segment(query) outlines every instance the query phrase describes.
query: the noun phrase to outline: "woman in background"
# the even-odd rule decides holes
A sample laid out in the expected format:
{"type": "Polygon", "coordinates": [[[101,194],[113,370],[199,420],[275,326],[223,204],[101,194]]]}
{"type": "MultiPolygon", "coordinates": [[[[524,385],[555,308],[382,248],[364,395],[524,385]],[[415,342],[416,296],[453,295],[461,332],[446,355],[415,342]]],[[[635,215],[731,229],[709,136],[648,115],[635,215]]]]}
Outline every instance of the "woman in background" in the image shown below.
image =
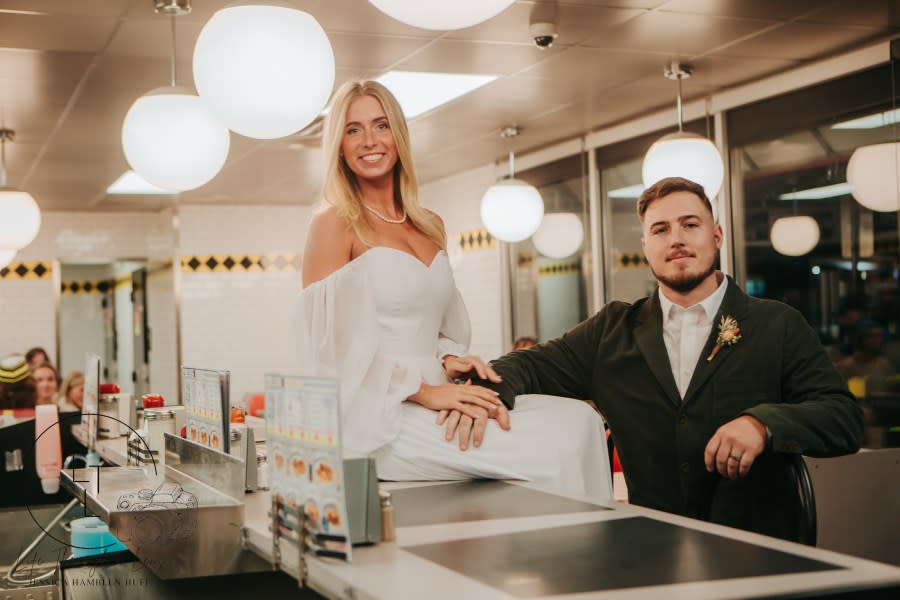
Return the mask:
{"type": "Polygon", "coordinates": [[[81,411],[83,406],[84,386],[84,375],[78,371],[73,371],[67,374],[62,384],[56,401],[60,411],[81,411]]]}
{"type": "Polygon", "coordinates": [[[50,363],[44,362],[33,368],[31,372],[37,392],[37,404],[51,404],[55,403],[59,382],[58,372],[50,363]]]}
{"type": "Polygon", "coordinates": [[[298,300],[297,319],[301,363],[307,374],[337,377],[340,381],[344,443],[349,450],[375,455],[379,478],[390,480],[449,480],[491,478],[530,480],[561,492],[610,499],[610,475],[600,419],[587,405],[575,400],[534,396],[520,397],[511,417],[493,391],[478,386],[452,384],[448,378],[474,373],[484,378],[500,379],[478,357],[466,356],[470,333],[468,314],[457,290],[445,249],[447,237],[440,217],[421,207],[406,122],[394,96],[378,82],[361,81],[345,83],[335,94],[325,126],[325,199],[329,205],[314,214],[307,239],[302,273],[304,289],[298,300]],[[451,443],[436,423],[440,410],[457,409],[488,429],[479,448],[465,451],[466,441],[451,443]]]}

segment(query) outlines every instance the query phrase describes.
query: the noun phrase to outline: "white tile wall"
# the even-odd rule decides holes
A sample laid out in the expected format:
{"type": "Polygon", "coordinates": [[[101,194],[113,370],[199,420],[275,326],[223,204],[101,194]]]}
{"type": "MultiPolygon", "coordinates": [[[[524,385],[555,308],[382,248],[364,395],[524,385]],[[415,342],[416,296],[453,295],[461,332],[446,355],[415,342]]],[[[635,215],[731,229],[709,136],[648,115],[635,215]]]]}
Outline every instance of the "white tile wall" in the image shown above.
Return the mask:
{"type": "MultiPolygon", "coordinates": [[[[469,311],[473,332],[470,352],[490,360],[501,355],[511,347],[511,340],[504,340],[503,314],[501,306],[501,267],[500,244],[493,248],[459,253],[455,251],[451,240],[448,250],[451,256],[457,285],[469,311]]],[[[480,216],[480,201],[486,189],[495,182],[494,165],[488,165],[424,185],[419,192],[422,205],[441,216],[449,234],[482,228],[480,216]]]]}
{"type": "Polygon", "coordinates": [[[85,354],[89,352],[102,356],[104,355],[104,342],[103,333],[104,329],[102,303],[103,295],[96,293],[83,293],[79,294],[65,294],[61,297],[60,316],[60,329],[67,333],[61,339],[60,374],[64,375],[72,371],[85,371],[85,354]]]}
{"type": "Polygon", "coordinates": [[[56,316],[54,287],[52,278],[34,280],[0,279],[0,357],[14,352],[24,354],[30,347],[41,346],[48,352],[51,359],[56,363],[56,316]]]}
{"type": "Polygon", "coordinates": [[[150,392],[162,394],[168,404],[176,404],[179,398],[178,387],[178,367],[176,345],[175,301],[172,268],[149,273],[146,281],[147,287],[146,304],[150,334],[150,392]]]}
{"type": "MultiPolygon", "coordinates": [[[[297,359],[292,329],[291,310],[295,296],[301,289],[300,273],[295,271],[281,272],[182,273],[181,294],[182,362],[190,366],[231,370],[231,398],[240,399],[244,394],[262,392],[265,372],[297,372],[297,359]]],[[[183,209],[181,215],[181,254],[220,255],[274,253],[296,254],[302,252],[313,207],[252,207],[191,207],[183,209]]]]}

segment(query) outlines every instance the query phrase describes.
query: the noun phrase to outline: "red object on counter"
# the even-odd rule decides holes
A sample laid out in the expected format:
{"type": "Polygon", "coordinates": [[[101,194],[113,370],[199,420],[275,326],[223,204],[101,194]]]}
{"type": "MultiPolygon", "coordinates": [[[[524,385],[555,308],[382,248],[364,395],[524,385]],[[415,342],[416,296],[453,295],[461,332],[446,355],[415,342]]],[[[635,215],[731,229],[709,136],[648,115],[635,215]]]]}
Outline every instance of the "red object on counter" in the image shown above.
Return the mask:
{"type": "Polygon", "coordinates": [[[245,423],[245,415],[243,407],[237,406],[231,406],[230,413],[230,423],[245,423]]]}
{"type": "Polygon", "coordinates": [[[164,406],[164,399],[162,395],[158,394],[144,394],[142,398],[143,407],[146,409],[159,408],[164,406]]]}
{"type": "Polygon", "coordinates": [[[120,393],[120,385],[113,383],[104,383],[99,385],[98,392],[100,394],[116,394],[120,393]]]}
{"type": "Polygon", "coordinates": [[[187,439],[187,432],[186,425],[183,425],[180,431],[180,437],[184,439],[187,439]]]}
{"type": "Polygon", "coordinates": [[[248,403],[248,412],[251,416],[263,418],[265,417],[265,396],[262,394],[257,394],[250,397],[248,403]]]}

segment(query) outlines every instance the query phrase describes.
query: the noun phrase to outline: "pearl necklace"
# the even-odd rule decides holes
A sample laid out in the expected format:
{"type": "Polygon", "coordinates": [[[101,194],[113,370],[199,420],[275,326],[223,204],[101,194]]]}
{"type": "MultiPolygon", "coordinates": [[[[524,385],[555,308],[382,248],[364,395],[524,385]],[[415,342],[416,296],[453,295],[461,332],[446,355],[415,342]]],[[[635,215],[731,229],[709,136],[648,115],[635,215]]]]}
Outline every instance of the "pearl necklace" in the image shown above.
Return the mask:
{"type": "Polygon", "coordinates": [[[363,203],[365,207],[379,218],[388,223],[393,224],[400,224],[404,223],[407,219],[407,214],[404,208],[402,218],[398,219],[392,219],[385,216],[375,209],[367,204],[363,203]]]}

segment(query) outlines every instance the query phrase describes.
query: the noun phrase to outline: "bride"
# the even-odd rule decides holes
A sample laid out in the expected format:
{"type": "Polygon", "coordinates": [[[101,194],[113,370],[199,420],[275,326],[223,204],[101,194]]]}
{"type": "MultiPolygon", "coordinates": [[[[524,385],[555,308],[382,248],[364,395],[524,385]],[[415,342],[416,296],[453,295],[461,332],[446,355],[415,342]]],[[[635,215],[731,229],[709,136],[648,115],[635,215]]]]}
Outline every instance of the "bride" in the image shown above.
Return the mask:
{"type": "Polygon", "coordinates": [[[545,396],[522,396],[509,414],[494,392],[481,386],[453,384],[450,379],[471,373],[498,380],[496,374],[478,358],[466,355],[470,333],[468,315],[455,284],[445,248],[446,236],[441,218],[420,206],[407,126],[398,102],[386,88],[374,81],[350,81],[336,91],[325,125],[325,206],[313,216],[303,257],[303,287],[296,310],[301,363],[306,374],[335,377],[340,381],[344,446],[352,451],[374,454],[379,478],[389,480],[454,480],[480,478],[529,480],[555,491],[604,499],[612,498],[609,468],[600,418],[585,402],[545,396]],[[437,420],[450,409],[469,416],[484,430],[483,442],[467,450],[467,436],[461,436],[459,445],[445,439],[437,420]]]}

